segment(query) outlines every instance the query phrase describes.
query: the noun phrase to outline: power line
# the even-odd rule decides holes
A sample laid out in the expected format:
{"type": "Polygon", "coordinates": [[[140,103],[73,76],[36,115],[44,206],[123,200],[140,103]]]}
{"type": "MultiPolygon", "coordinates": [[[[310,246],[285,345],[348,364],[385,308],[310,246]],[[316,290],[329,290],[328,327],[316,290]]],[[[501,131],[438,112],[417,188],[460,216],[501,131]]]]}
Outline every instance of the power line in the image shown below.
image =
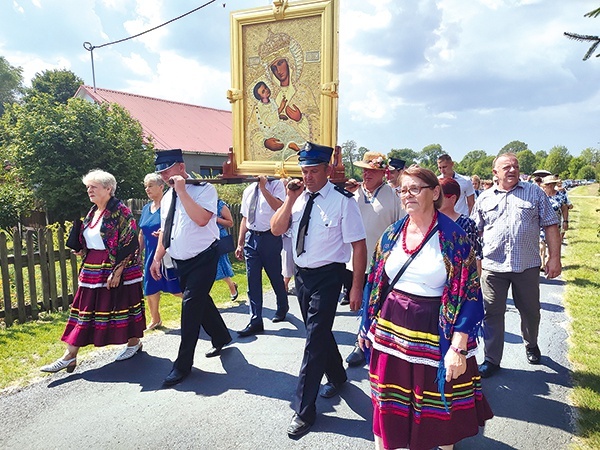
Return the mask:
{"type": "MultiPolygon", "coordinates": [[[[96,91],[95,74],[93,55],[93,49],[100,48],[127,41],[128,40],[133,39],[148,33],[171,23],[178,20],[199,10],[215,2],[217,0],[211,0],[206,3],[198,7],[179,16],[164,23],[142,32],[132,36],[115,41],[96,46],[87,41],[83,43],[83,47],[90,52],[91,58],[93,81],[93,86],[94,92],[96,91]]],[[[225,3],[222,5],[225,6],[225,3]]]]}

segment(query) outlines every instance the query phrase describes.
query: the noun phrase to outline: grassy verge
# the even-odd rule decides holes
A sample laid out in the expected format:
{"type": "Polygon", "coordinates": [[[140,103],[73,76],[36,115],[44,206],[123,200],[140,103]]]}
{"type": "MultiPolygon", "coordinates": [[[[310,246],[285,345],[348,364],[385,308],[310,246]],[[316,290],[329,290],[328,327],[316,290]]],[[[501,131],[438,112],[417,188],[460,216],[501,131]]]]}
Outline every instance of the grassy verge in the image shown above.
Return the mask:
{"type": "MultiPolygon", "coordinates": [[[[42,376],[39,371],[40,366],[51,362],[61,356],[65,348],[60,339],[65,327],[67,313],[40,313],[40,320],[17,325],[7,328],[0,328],[0,389],[24,386],[42,376]]],[[[178,328],[180,323],[181,300],[177,297],[167,294],[162,294],[160,307],[164,328],[178,328]]],[[[233,279],[238,285],[239,296],[235,303],[247,301],[247,284],[245,264],[231,257],[235,274],[233,279]]],[[[231,305],[229,288],[223,280],[214,283],[211,295],[218,307],[222,308],[231,305]]],[[[80,350],[78,359],[85,359],[86,355],[94,351],[106,351],[88,346],[80,350]]],[[[263,273],[263,285],[266,289],[270,289],[268,278],[263,273]]],[[[148,332],[150,333],[162,333],[161,329],[148,332]]],[[[147,309],[146,314],[149,323],[149,313],[147,309]]]]}
{"type": "Polygon", "coordinates": [[[571,325],[569,357],[573,367],[574,388],[572,396],[573,402],[578,409],[578,434],[580,438],[574,447],[584,449],[600,449],[600,274],[600,241],[598,236],[600,219],[600,198],[598,194],[598,184],[574,188],[568,195],[575,206],[569,215],[570,229],[567,233],[568,244],[563,259],[563,276],[566,282],[565,305],[572,320],[571,325]]]}

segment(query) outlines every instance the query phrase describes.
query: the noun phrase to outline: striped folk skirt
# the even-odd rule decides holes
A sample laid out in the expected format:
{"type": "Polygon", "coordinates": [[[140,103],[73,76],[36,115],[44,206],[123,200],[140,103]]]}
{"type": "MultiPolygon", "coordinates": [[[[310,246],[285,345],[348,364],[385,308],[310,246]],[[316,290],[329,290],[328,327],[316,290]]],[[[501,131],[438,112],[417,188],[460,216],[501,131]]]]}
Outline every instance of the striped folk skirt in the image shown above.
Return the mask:
{"type": "Polygon", "coordinates": [[[131,338],[141,338],[146,327],[142,287],[142,274],[141,269],[137,264],[124,269],[121,283],[117,288],[107,289],[107,280],[112,270],[107,250],[90,250],[86,256],[78,278],[79,286],[74,298],[65,330],[61,339],[66,343],[79,347],[92,344],[97,347],[113,344],[124,344],[131,338]]]}
{"type": "Polygon", "coordinates": [[[393,290],[384,302],[379,316],[372,326],[369,335],[373,346],[369,371],[372,399],[374,409],[373,422],[373,433],[381,438],[385,449],[405,448],[426,450],[437,446],[453,444],[467,437],[476,435],[485,421],[494,416],[482,392],[476,360],[473,354],[476,347],[475,343],[471,343],[466,372],[458,378],[445,383],[445,394],[448,410],[444,406],[436,380],[438,366],[441,358],[438,327],[440,299],[416,296],[393,290]]]}

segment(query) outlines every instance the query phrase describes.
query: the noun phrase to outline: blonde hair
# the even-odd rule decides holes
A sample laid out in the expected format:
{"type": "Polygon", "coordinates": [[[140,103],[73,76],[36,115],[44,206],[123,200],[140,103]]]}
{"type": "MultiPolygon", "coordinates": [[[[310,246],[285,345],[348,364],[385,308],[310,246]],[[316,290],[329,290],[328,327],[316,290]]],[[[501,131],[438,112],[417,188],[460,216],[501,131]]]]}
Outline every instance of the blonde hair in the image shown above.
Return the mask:
{"type": "Polygon", "coordinates": [[[87,186],[92,181],[99,183],[105,188],[109,189],[111,196],[114,196],[117,188],[117,183],[115,177],[111,174],[105,171],[98,169],[94,169],[87,173],[82,179],[83,184],[87,186]]]}

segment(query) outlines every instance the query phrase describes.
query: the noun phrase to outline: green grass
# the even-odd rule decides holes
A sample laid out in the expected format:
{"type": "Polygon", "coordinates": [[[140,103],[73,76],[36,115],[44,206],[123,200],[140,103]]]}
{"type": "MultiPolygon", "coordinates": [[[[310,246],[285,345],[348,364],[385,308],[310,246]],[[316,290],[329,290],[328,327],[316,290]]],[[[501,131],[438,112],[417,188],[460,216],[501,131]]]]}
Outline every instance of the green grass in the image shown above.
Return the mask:
{"type": "Polygon", "coordinates": [[[571,319],[571,327],[569,347],[569,358],[572,364],[574,385],[572,400],[578,411],[578,440],[573,448],[588,449],[600,449],[600,274],[600,240],[598,235],[600,219],[600,198],[598,194],[598,184],[575,188],[568,194],[574,206],[569,215],[570,229],[566,234],[568,245],[563,257],[563,276],[566,282],[565,304],[571,319]]]}
{"type": "MultiPolygon", "coordinates": [[[[0,389],[24,386],[46,375],[39,373],[39,367],[53,361],[62,355],[66,345],[60,340],[66,323],[67,312],[59,313],[40,313],[40,320],[17,324],[7,328],[1,322],[0,335],[0,389]]],[[[244,262],[238,261],[230,255],[234,270],[234,275],[233,279],[238,285],[239,296],[235,303],[231,303],[229,289],[226,283],[222,280],[215,282],[211,294],[217,306],[221,308],[247,301],[247,282],[244,262]]],[[[179,328],[180,323],[181,301],[178,297],[168,294],[162,294],[160,305],[161,317],[165,328],[179,328]]],[[[89,346],[81,349],[78,356],[79,360],[83,360],[90,352],[99,351],[115,351],[115,346],[100,349],[89,346]]],[[[270,289],[268,278],[263,272],[263,285],[265,290],[270,289]]],[[[165,332],[159,329],[147,333],[160,333],[165,332]]],[[[146,310],[147,323],[149,323],[149,311],[146,310]]]]}

